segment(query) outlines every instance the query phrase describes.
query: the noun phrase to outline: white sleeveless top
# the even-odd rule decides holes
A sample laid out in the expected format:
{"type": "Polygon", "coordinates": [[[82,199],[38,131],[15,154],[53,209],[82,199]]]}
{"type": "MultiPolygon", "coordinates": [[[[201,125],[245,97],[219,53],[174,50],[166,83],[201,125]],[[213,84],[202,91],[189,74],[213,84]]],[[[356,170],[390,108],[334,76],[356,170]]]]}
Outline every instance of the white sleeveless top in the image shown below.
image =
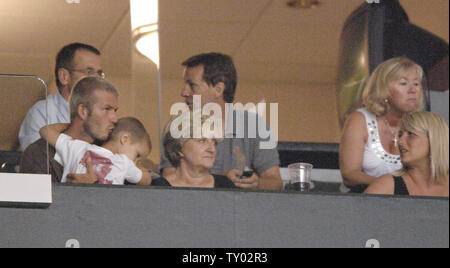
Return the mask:
{"type": "MultiPolygon", "coordinates": [[[[402,168],[402,164],[399,155],[394,155],[389,153],[385,151],[382,145],[379,135],[379,130],[377,121],[376,116],[365,108],[356,110],[365,116],[366,125],[368,133],[368,139],[365,145],[363,157],[362,168],[362,172],[371,176],[375,177],[379,177],[386,174],[392,173],[402,168]]],[[[340,189],[341,192],[348,192],[349,190],[342,182],[340,189]]]]}
{"type": "Polygon", "coordinates": [[[400,160],[400,156],[391,154],[385,151],[382,145],[379,135],[379,130],[377,121],[376,116],[365,108],[362,108],[357,110],[365,116],[367,129],[368,133],[368,139],[365,145],[362,167],[362,171],[367,174],[374,177],[379,177],[386,174],[391,173],[398,170],[402,168],[402,164],[400,160]]]}

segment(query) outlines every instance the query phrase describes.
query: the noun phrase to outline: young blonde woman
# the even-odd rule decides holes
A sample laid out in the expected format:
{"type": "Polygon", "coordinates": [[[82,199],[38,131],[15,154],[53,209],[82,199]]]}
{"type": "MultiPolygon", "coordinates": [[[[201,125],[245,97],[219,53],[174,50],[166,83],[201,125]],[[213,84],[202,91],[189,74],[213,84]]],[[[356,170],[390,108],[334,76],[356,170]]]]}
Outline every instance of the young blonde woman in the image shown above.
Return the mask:
{"type": "Polygon", "coordinates": [[[340,168],[345,186],[350,188],[354,192],[361,192],[378,177],[398,170],[402,167],[398,147],[398,140],[399,122],[405,114],[423,110],[423,91],[422,86],[423,70],[419,65],[405,57],[397,57],[384,62],[377,67],[371,76],[363,92],[363,101],[364,107],[353,112],[347,119],[344,127],[340,145],[340,168]]]}
{"type": "Polygon", "coordinates": [[[388,194],[405,195],[428,196],[449,197],[449,130],[447,125],[443,119],[439,116],[430,112],[417,112],[405,116],[401,122],[401,129],[399,133],[399,147],[403,169],[393,174],[384,175],[370,185],[367,189],[365,193],[372,194],[388,194]]]}

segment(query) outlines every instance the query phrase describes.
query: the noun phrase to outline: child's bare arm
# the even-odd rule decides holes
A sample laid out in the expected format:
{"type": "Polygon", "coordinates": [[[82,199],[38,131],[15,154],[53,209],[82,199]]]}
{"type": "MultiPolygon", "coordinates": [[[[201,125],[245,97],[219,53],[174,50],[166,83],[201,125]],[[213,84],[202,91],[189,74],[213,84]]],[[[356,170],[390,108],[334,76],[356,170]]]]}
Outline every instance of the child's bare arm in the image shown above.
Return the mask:
{"type": "Polygon", "coordinates": [[[151,184],[152,180],[150,172],[146,169],[144,168],[140,168],[142,172],[142,176],[141,181],[137,183],[137,185],[144,186],[149,186],[151,184]]]}
{"type": "Polygon", "coordinates": [[[59,136],[69,125],[70,124],[63,123],[59,123],[57,124],[53,124],[48,126],[48,130],[47,132],[47,127],[45,126],[40,129],[40,136],[47,140],[49,144],[53,147],[55,147],[56,143],[57,140],[59,136]]]}

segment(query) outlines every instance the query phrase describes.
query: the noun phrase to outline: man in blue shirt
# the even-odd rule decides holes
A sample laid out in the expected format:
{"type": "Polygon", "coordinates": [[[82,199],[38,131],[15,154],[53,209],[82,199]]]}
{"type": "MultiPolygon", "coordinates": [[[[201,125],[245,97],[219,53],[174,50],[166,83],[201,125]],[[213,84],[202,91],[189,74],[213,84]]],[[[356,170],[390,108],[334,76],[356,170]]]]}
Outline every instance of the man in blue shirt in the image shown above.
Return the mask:
{"type": "Polygon", "coordinates": [[[70,123],[69,109],[68,102],[72,88],[77,81],[86,76],[96,76],[104,78],[99,50],[92,46],[80,43],[72,43],[62,48],[57,55],[55,69],[55,77],[58,90],[56,94],[47,96],[48,118],[47,116],[46,101],[44,100],[38,102],[30,109],[21,125],[19,133],[19,140],[23,151],[31,144],[40,139],[39,131],[43,126],[58,123],[70,123]]]}

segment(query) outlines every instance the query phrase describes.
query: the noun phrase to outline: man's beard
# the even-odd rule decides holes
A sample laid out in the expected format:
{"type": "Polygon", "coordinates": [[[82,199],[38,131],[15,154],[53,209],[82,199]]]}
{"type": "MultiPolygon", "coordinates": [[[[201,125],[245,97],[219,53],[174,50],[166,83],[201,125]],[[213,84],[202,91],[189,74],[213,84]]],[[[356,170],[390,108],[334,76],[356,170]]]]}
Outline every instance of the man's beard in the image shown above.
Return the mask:
{"type": "Polygon", "coordinates": [[[110,140],[112,135],[112,130],[108,135],[107,139],[103,140],[102,140],[95,138],[94,137],[94,141],[93,144],[98,146],[102,146],[106,141],[110,140]]]}
{"type": "Polygon", "coordinates": [[[101,131],[99,127],[95,127],[98,125],[91,117],[85,122],[84,126],[84,130],[86,134],[90,137],[94,139],[94,143],[96,144],[99,143],[101,144],[108,140],[111,134],[111,133],[106,134],[108,135],[102,136],[102,135],[101,131]]]}

